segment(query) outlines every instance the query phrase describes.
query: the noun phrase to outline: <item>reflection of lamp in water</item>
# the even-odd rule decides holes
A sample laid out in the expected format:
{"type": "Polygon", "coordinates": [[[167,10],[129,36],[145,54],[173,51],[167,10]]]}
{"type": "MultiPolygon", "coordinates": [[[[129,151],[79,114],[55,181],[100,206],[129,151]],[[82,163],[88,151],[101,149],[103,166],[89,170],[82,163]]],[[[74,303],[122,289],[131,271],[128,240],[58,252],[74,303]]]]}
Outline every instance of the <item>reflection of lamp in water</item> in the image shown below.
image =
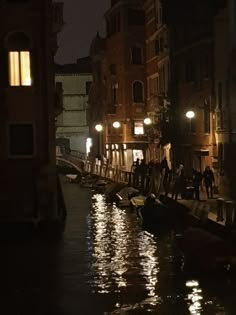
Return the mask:
{"type": "Polygon", "coordinates": [[[191,125],[191,121],[195,116],[195,112],[191,110],[187,111],[185,115],[189,120],[189,130],[191,133],[192,129],[191,131],[192,127],[191,125]]]}
{"type": "Polygon", "coordinates": [[[186,287],[191,288],[192,292],[189,294],[188,295],[188,299],[190,304],[189,307],[190,314],[197,315],[195,314],[200,314],[200,313],[202,310],[201,300],[203,299],[202,292],[203,291],[199,288],[199,284],[198,281],[193,280],[191,281],[187,281],[186,283],[186,287]]]}
{"type": "Polygon", "coordinates": [[[103,126],[101,124],[97,124],[95,127],[95,128],[98,133],[98,158],[101,159],[101,150],[102,152],[101,147],[102,143],[101,138],[102,134],[101,133],[103,129],[103,126]]]}

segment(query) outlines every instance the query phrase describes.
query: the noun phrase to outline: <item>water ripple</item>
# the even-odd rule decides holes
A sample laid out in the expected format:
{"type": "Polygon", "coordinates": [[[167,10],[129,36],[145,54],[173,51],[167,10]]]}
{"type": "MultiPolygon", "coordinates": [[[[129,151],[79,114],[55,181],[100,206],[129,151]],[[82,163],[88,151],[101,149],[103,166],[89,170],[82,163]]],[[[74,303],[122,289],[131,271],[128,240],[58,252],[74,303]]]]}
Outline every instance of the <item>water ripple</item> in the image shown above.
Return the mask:
{"type": "Polygon", "coordinates": [[[97,294],[102,294],[111,295],[116,300],[115,309],[108,314],[140,314],[148,312],[156,312],[160,309],[160,315],[164,308],[167,315],[169,309],[171,314],[176,304],[182,310],[182,314],[197,315],[204,314],[203,309],[210,304],[209,300],[205,298],[199,283],[197,280],[187,279],[184,283],[183,278],[178,278],[181,271],[181,259],[179,265],[176,262],[176,258],[173,243],[173,236],[170,232],[163,236],[158,236],[143,230],[139,225],[135,214],[128,210],[119,209],[115,204],[108,205],[105,200],[104,196],[100,194],[95,194],[92,199],[92,210],[88,219],[88,234],[87,238],[88,246],[88,254],[91,258],[90,269],[91,278],[89,284],[97,294]]]}

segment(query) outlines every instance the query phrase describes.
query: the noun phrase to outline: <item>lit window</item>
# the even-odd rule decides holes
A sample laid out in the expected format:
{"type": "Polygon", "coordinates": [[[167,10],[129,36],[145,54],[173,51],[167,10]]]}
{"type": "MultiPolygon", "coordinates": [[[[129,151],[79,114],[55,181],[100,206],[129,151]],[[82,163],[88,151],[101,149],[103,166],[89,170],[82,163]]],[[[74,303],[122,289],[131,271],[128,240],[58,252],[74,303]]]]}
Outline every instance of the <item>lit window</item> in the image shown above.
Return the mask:
{"type": "Polygon", "coordinates": [[[31,79],[30,58],[30,52],[28,51],[10,51],[9,54],[9,82],[10,86],[31,86],[31,79]]]}
{"type": "Polygon", "coordinates": [[[135,121],[134,124],[134,135],[143,135],[144,133],[144,126],[142,121],[135,121]]]}

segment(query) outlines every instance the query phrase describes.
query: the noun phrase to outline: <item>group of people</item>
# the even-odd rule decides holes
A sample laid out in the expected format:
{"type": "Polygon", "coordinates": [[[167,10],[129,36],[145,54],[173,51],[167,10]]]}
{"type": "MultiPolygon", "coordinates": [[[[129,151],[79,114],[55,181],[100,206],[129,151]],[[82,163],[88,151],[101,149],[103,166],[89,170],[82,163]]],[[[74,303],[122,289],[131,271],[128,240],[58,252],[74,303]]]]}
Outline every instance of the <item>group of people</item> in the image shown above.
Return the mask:
{"type": "Polygon", "coordinates": [[[165,157],[161,162],[150,161],[147,165],[144,160],[137,159],[134,164],[132,169],[134,176],[134,187],[140,188],[144,191],[151,193],[157,193],[162,189],[167,196],[170,192],[172,199],[177,200],[180,195],[182,199],[183,197],[192,198],[200,201],[200,189],[203,183],[205,187],[206,193],[208,198],[213,198],[215,180],[213,170],[208,166],[206,166],[205,170],[202,172],[192,169],[190,176],[186,177],[184,166],[183,164],[179,164],[179,165],[175,172],[174,172],[168,167],[168,163],[165,157]],[[188,193],[193,195],[191,196],[187,196],[188,193]],[[188,187],[192,190],[188,192],[188,187]]]}
{"type": "Polygon", "coordinates": [[[133,163],[132,171],[134,175],[134,179],[133,183],[135,187],[139,188],[145,193],[158,193],[162,186],[167,190],[167,186],[169,186],[169,181],[171,172],[168,166],[168,163],[165,157],[161,163],[156,160],[151,160],[147,165],[144,159],[140,160],[139,158],[133,163]]]}
{"type": "Polygon", "coordinates": [[[202,174],[201,172],[196,170],[193,167],[192,172],[190,178],[185,177],[184,166],[185,165],[181,164],[180,165],[176,172],[175,177],[172,195],[172,198],[176,200],[177,199],[179,194],[181,194],[181,197],[185,197],[188,181],[189,183],[189,188],[191,189],[190,194],[194,193],[193,194],[193,199],[200,200],[200,189],[203,181],[204,184],[207,196],[208,199],[213,198],[213,190],[215,182],[214,174],[210,167],[208,166],[207,165],[205,169],[202,174]]]}

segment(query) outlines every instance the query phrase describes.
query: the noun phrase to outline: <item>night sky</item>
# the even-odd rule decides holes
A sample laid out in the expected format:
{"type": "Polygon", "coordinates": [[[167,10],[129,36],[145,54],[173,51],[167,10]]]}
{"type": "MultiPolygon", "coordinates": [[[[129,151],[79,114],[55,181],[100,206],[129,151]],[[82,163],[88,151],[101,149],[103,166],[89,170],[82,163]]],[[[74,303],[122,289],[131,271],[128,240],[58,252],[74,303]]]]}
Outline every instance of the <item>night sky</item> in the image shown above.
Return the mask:
{"type": "MultiPolygon", "coordinates": [[[[109,9],[110,5],[110,0],[64,0],[64,19],[65,23],[64,27],[62,31],[58,36],[58,44],[59,48],[55,58],[58,63],[62,64],[67,63],[71,63],[75,62],[78,58],[88,56],[89,54],[89,48],[92,40],[98,31],[104,35],[105,27],[103,16],[105,12],[109,9]]],[[[56,2],[60,2],[59,0],[56,2]]]]}

